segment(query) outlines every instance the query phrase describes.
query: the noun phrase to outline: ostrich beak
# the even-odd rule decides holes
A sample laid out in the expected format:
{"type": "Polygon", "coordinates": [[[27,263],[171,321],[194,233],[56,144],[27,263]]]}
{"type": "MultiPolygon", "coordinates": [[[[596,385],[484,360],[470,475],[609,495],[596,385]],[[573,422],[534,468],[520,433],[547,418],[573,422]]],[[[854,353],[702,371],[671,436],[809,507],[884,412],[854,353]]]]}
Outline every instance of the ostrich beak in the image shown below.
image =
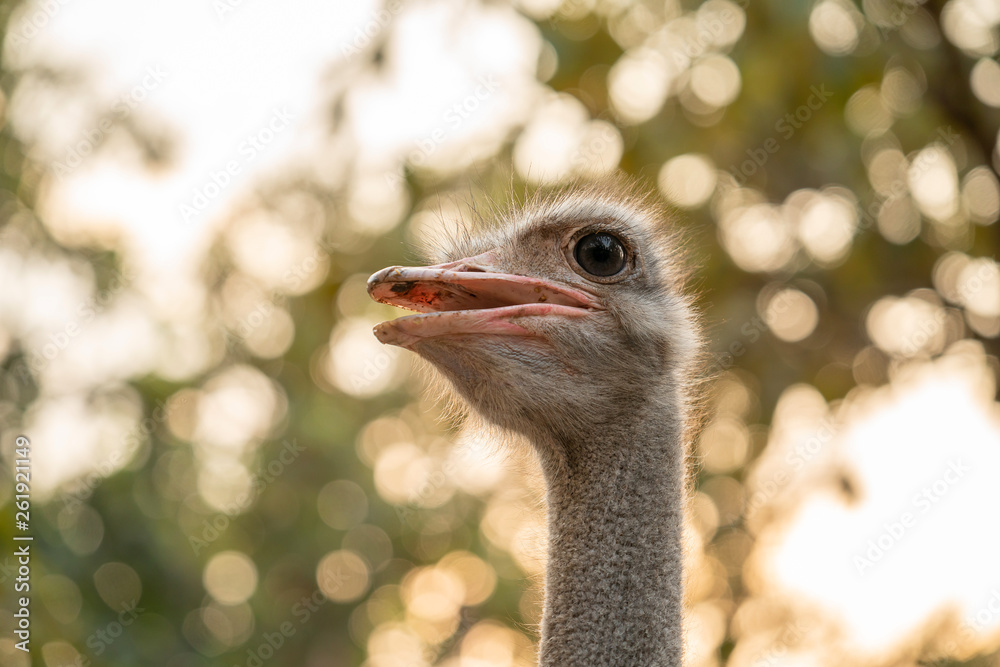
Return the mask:
{"type": "Polygon", "coordinates": [[[492,252],[448,263],[425,267],[388,267],[372,275],[367,282],[368,293],[374,300],[421,313],[378,324],[373,331],[381,343],[409,347],[423,339],[442,336],[475,335],[536,336],[537,332],[519,325],[517,319],[532,316],[552,316],[579,317],[600,308],[597,298],[587,293],[556,282],[540,278],[496,272],[492,252]]]}

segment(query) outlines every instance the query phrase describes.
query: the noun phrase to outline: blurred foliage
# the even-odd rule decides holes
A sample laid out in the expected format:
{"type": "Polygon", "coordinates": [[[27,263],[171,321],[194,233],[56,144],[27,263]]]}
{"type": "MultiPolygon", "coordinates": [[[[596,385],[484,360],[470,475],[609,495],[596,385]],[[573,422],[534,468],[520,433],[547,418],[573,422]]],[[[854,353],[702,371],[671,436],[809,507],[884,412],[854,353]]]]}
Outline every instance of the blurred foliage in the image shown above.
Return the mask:
{"type": "MultiPolygon", "coordinates": [[[[373,395],[339,390],[321,376],[330,333],[348,318],[378,312],[358,300],[358,276],[415,258],[406,223],[368,240],[344,228],[348,182],[337,188],[292,176],[259,192],[259,206],[281,213],[304,198],[320,212],[326,278],[303,294],[266,295],[262,307],[286,309],[295,325],[293,341],[277,358],[262,358],[249,349],[240,325],[222,316],[227,281],[240,273],[221,237],[202,273],[228,347],[217,365],[184,382],[153,375],[132,380],[150,431],[127,466],[33,506],[33,631],[34,665],[340,665],[433,664],[455,658],[471,630],[509,649],[515,661],[479,664],[531,664],[529,642],[489,628],[505,627],[532,638],[537,620],[539,573],[489,539],[482,528],[488,508],[531,506],[499,503],[497,486],[479,494],[461,490],[409,503],[391,503],[376,488],[367,440],[419,440],[429,455],[399,465],[430,466],[429,481],[447,458],[455,427],[437,422],[438,408],[415,375],[373,395]],[[258,493],[230,516],[199,497],[199,453],[191,443],[191,402],[220,371],[250,367],[274,385],[275,417],[246,461],[258,493]],[[332,576],[361,577],[361,590],[343,602],[325,600],[323,560],[333,555],[332,576]],[[213,557],[249,554],[253,573],[228,583],[209,574],[213,557]],[[369,656],[375,631],[403,655],[412,643],[411,663],[379,661],[369,656]],[[438,618],[413,612],[415,594],[447,596],[457,586],[459,599],[423,603],[454,611],[438,618]],[[455,583],[457,567],[438,565],[472,553],[470,579],[455,583]],[[474,604],[462,604],[476,586],[492,580],[496,589],[474,604]],[[122,604],[139,606],[134,622],[123,628],[122,604]],[[249,599],[235,590],[250,577],[257,585],[249,599]],[[360,554],[364,574],[353,576],[351,554],[360,554]]],[[[742,2],[747,27],[726,55],[740,68],[740,93],[731,104],[699,114],[678,95],[670,96],[648,120],[624,123],[614,108],[607,75],[629,48],[613,38],[609,25],[633,3],[566,4],[560,12],[534,20],[559,60],[548,85],[579,100],[592,117],[610,122],[622,133],[621,167],[655,190],[663,163],[680,154],[701,153],[730,177],[771,139],[783,135],[777,123],[821,90],[829,95],[745,181],[768,201],[780,203],[797,190],[838,185],[854,194],[859,212],[886,199],[873,188],[865,156],[884,143],[909,156],[935,141],[939,129],[950,128],[959,136],[951,151],[962,174],[981,164],[996,172],[999,112],[977,100],[968,82],[976,60],[939,32],[943,0],[895,7],[907,17],[899,28],[877,27],[870,14],[888,3],[866,2],[855,54],[831,55],[818,48],[808,28],[813,2],[742,2]],[[862,88],[879,84],[893,67],[903,67],[924,84],[916,102],[892,119],[890,139],[850,128],[848,106],[862,88]],[[915,22],[938,37],[914,47],[915,22]]],[[[698,488],[712,497],[724,477],[742,484],[746,467],[766,444],[766,427],[781,391],[797,382],[813,384],[828,401],[844,397],[857,383],[887,383],[891,354],[870,345],[864,315],[879,298],[931,287],[935,265],[947,251],[994,258],[1000,245],[1000,225],[957,221],[962,230],[948,237],[925,217],[917,237],[892,243],[873,224],[859,230],[843,259],[819,264],[803,253],[772,271],[745,271],[720,240],[716,204],[677,213],[688,242],[711,347],[713,370],[736,377],[752,393],[744,419],[756,427],[745,462],[722,476],[702,470],[698,488]],[[759,300],[776,282],[804,292],[817,307],[819,326],[800,341],[788,342],[759,329],[750,340],[744,327],[761,311],[759,300]]],[[[6,121],[0,128],[0,221],[28,220],[33,252],[76,257],[93,267],[98,285],[107,285],[124,264],[106,249],[60,246],[35,216],[43,172],[6,121]]],[[[411,164],[405,176],[412,212],[424,210],[436,196],[486,192],[506,200],[533,187],[513,165],[514,135],[497,156],[460,175],[436,176],[411,164]]],[[[732,610],[747,593],[739,567],[753,544],[737,506],[718,495],[719,525],[706,549],[727,565],[712,593],[732,610]]],[[[39,393],[16,340],[3,360],[0,405],[5,455],[39,393]]],[[[4,100],[38,77],[71,86],[53,74],[1,68],[4,100]]],[[[12,615],[0,611],[3,664],[28,664],[10,646],[12,615]]],[[[11,493],[4,490],[0,542],[12,544],[11,493]]],[[[11,559],[3,560],[3,609],[12,609],[11,559]]],[[[331,133],[341,121],[342,89],[330,95],[331,133]]],[[[1000,353],[997,337],[964,329],[993,355],[1000,353]]],[[[727,634],[714,653],[724,665],[737,640],[727,634]]],[[[665,22],[663,3],[645,3],[651,25],[665,22]]],[[[366,51],[372,73],[383,67],[380,49],[366,51]]],[[[401,377],[410,377],[408,362],[393,360],[401,377]]],[[[109,400],[107,392],[96,388],[88,401],[109,400]]],[[[4,26],[17,3],[3,4],[4,26]]]]}

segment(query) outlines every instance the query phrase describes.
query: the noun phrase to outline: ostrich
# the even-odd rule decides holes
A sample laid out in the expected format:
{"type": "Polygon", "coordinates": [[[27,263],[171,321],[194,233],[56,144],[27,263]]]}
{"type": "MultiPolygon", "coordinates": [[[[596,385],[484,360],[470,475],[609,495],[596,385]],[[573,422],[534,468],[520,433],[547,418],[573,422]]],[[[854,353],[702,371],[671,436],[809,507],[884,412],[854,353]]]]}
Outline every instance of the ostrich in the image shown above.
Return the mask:
{"type": "Polygon", "coordinates": [[[488,425],[519,434],[535,448],[546,484],[549,542],[539,664],[543,666],[680,666],[682,661],[682,529],[685,489],[685,447],[690,399],[689,385],[700,345],[692,307],[684,293],[676,246],[662,211],[632,184],[620,182],[607,186],[579,185],[533,198],[520,208],[500,215],[482,230],[465,231],[443,255],[444,263],[425,267],[389,267],[370,276],[367,289],[374,300],[418,312],[374,327],[379,341],[409,349],[435,366],[466,405],[488,425]]]}

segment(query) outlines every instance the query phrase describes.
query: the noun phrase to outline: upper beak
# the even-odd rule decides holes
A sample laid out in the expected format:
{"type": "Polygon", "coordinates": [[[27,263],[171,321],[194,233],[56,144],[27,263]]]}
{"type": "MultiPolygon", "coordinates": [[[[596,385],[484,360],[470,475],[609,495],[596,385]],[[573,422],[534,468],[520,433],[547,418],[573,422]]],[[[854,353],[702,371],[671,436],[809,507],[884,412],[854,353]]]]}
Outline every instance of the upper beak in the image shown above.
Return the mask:
{"type": "Polygon", "coordinates": [[[375,327],[374,333],[381,342],[407,347],[423,339],[444,335],[481,334],[530,336],[536,333],[513,321],[521,317],[544,315],[581,316],[601,306],[593,295],[547,279],[496,272],[495,261],[491,252],[473,257],[428,267],[389,267],[371,275],[367,284],[369,295],[377,301],[423,313],[381,323],[375,327]]]}

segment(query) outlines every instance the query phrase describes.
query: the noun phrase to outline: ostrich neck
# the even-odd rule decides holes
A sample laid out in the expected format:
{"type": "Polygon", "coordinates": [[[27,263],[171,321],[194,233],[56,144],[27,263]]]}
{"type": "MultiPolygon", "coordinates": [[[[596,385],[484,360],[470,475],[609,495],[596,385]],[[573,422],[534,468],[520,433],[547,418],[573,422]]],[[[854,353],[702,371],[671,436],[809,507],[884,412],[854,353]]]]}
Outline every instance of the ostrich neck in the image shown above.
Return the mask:
{"type": "Polygon", "coordinates": [[[630,415],[626,423],[605,425],[595,434],[560,449],[573,453],[572,457],[541,457],[548,487],[549,554],[540,656],[540,666],[680,667],[682,660],[682,556],[681,537],[683,517],[683,423],[680,409],[661,409],[653,415],[630,415]]]}

